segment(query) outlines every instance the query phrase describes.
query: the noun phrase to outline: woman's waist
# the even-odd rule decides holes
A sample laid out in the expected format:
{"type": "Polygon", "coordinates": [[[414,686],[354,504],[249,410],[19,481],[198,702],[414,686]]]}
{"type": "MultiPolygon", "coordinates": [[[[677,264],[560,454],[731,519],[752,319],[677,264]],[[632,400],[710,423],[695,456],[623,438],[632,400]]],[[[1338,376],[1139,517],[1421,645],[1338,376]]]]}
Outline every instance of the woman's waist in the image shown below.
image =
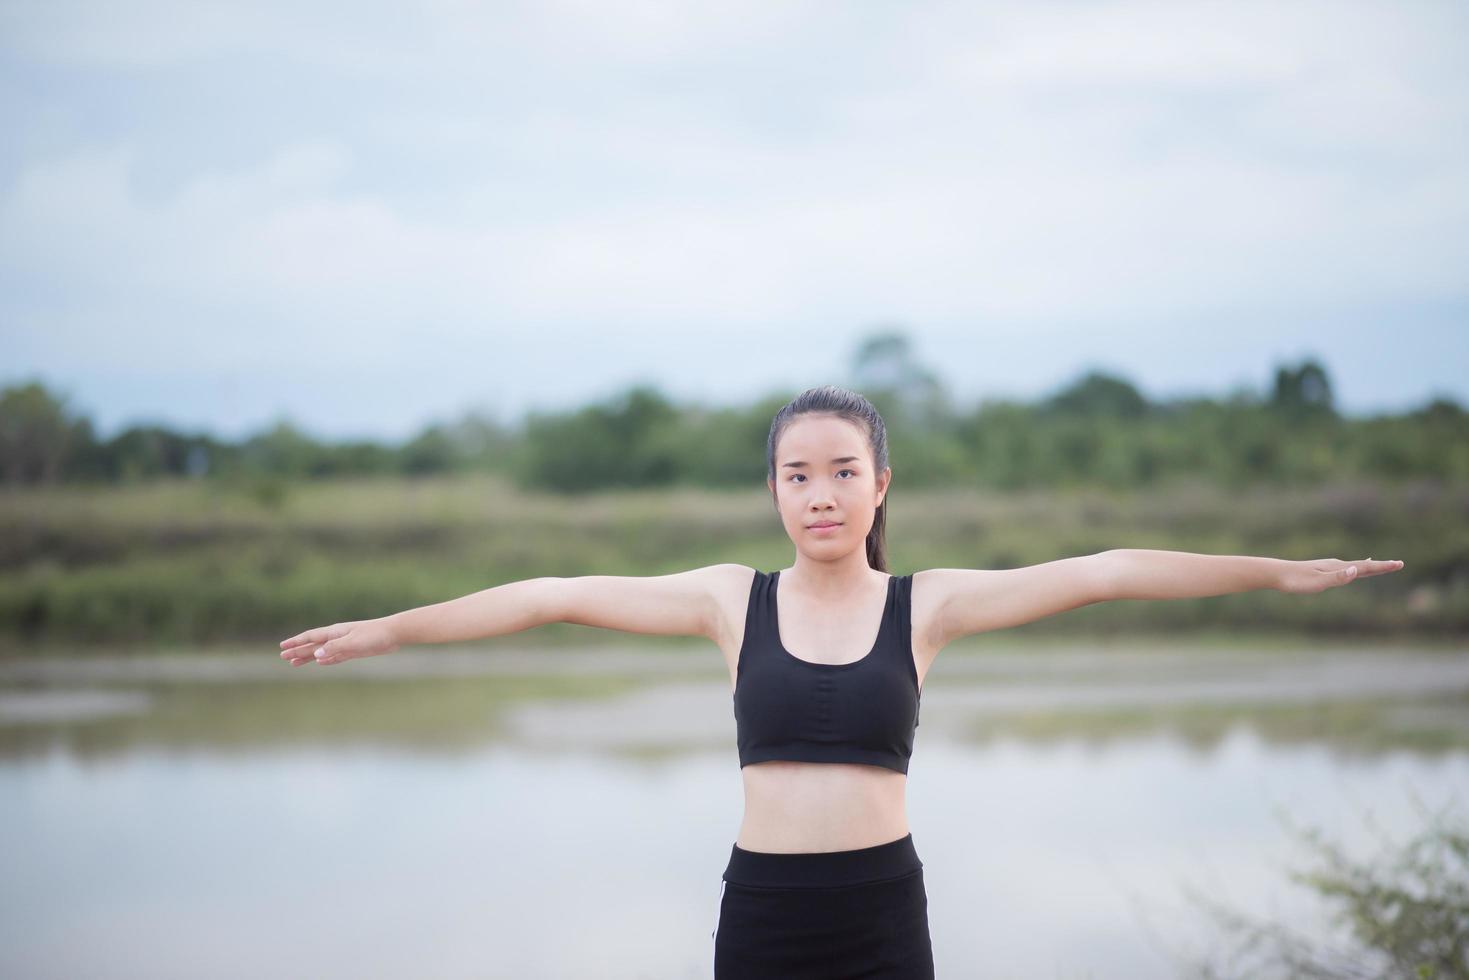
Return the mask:
{"type": "Polygon", "coordinates": [[[922,867],[911,833],[905,832],[902,836],[863,847],[834,850],[783,852],[752,850],[737,842],[732,846],[731,855],[723,875],[724,880],[749,887],[763,888],[831,888],[893,880],[917,873],[922,867]]]}
{"type": "Polygon", "coordinates": [[[869,766],[801,763],[767,763],[744,767],[744,815],[737,844],[748,849],[771,852],[809,852],[849,850],[890,842],[908,833],[906,810],[906,777],[901,773],[869,766]]]}
{"type": "Polygon", "coordinates": [[[769,806],[790,808],[806,812],[817,813],[835,808],[848,809],[901,810],[905,800],[907,775],[896,770],[873,765],[842,763],[817,763],[780,760],[748,764],[741,769],[746,806],[769,806]]]}

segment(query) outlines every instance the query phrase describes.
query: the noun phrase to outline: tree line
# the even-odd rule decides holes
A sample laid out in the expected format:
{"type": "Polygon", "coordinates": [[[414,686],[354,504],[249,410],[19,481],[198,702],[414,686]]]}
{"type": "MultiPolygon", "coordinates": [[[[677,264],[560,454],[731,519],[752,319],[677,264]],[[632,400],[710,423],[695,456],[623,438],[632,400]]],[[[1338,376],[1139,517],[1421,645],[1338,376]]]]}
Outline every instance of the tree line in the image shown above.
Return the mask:
{"type": "MultiPolygon", "coordinates": [[[[1417,410],[1357,420],[1337,412],[1327,370],[1316,358],[1278,367],[1264,391],[1241,388],[1222,396],[1152,400],[1124,377],[1094,369],[1031,403],[998,398],[960,407],[934,375],[915,362],[905,337],[891,332],[869,338],[856,353],[848,386],[865,394],[883,414],[889,433],[891,463],[909,487],[962,485],[1007,490],[1041,486],[1146,487],[1184,476],[1230,487],[1259,483],[1307,485],[1333,478],[1462,480],[1469,477],[1469,414],[1453,399],[1437,395],[1417,410]]],[[[107,439],[98,438],[91,420],[70,410],[64,397],[35,379],[0,388],[0,480],[7,486],[122,483],[173,477],[219,480],[279,480],[497,472],[525,489],[567,493],[682,485],[729,489],[764,482],[764,443],[772,414],[797,392],[774,392],[733,408],[675,403],[650,384],[638,384],[602,402],[560,412],[531,412],[508,426],[470,411],[451,423],[435,422],[401,443],[318,440],[287,420],[236,442],[155,425],[132,426],[107,439]]]]}

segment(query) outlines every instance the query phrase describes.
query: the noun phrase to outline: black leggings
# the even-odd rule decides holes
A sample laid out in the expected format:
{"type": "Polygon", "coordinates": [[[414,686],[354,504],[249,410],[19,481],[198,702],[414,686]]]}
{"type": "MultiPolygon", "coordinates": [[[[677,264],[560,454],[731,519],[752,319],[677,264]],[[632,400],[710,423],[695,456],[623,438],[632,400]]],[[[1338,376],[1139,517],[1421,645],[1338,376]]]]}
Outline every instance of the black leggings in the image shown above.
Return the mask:
{"type": "Polygon", "coordinates": [[[934,969],[922,867],[910,835],[868,848],[831,852],[791,853],[751,852],[734,845],[723,879],[714,933],[714,980],[799,980],[803,978],[838,980],[933,980],[934,969]]]}

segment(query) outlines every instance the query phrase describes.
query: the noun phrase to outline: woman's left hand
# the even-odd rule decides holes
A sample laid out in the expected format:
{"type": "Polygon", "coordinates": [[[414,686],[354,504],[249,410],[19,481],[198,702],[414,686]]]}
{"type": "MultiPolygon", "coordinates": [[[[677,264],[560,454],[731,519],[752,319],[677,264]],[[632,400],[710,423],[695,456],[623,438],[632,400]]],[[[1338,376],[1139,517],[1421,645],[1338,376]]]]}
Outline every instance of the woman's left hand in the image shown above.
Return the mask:
{"type": "Polygon", "coordinates": [[[1318,593],[1332,587],[1344,585],[1354,580],[1397,571],[1403,567],[1403,562],[1396,560],[1374,560],[1370,558],[1365,560],[1347,561],[1336,559],[1324,559],[1297,561],[1284,560],[1284,569],[1276,586],[1279,591],[1298,594],[1318,593]]]}

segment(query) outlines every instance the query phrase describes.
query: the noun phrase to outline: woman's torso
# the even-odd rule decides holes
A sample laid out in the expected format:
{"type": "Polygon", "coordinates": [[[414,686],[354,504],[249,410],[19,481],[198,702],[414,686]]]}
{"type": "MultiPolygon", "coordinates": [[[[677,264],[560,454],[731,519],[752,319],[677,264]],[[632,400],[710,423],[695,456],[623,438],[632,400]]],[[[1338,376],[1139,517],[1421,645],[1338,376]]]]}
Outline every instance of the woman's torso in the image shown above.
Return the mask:
{"type": "MultiPolygon", "coordinates": [[[[744,850],[785,853],[834,851],[868,847],[898,839],[908,833],[905,796],[907,774],[875,765],[781,761],[750,763],[741,769],[745,798],[744,814],[736,843],[744,850]]],[[[797,597],[777,595],[780,643],[795,657],[817,663],[848,664],[872,648],[880,627],[889,575],[873,570],[871,585],[836,608],[810,609],[797,597]]],[[[718,640],[728,668],[732,691],[737,688],[752,570],[731,578],[731,586],[719,596],[724,627],[718,640]]],[[[914,585],[911,607],[911,647],[919,690],[937,651],[924,641],[930,633],[931,612],[914,585]]]]}

